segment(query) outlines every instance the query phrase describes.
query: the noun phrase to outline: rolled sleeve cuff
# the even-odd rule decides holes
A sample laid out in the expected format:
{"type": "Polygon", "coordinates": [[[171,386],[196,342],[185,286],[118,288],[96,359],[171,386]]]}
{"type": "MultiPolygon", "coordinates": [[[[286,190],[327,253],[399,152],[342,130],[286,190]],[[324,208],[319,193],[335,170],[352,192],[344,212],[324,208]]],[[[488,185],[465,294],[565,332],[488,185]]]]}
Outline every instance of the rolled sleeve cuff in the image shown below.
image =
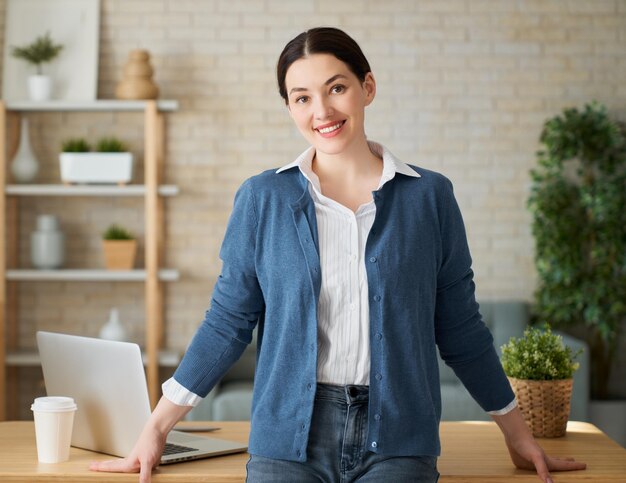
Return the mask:
{"type": "Polygon", "coordinates": [[[488,411],[489,414],[494,415],[502,415],[506,414],[512,410],[516,407],[517,407],[517,401],[515,397],[507,406],[499,410],[492,411],[488,411]]]}
{"type": "Polygon", "coordinates": [[[202,399],[201,397],[185,388],[173,378],[170,378],[162,384],[162,388],[163,396],[167,398],[171,402],[180,406],[197,406],[202,399]]]}

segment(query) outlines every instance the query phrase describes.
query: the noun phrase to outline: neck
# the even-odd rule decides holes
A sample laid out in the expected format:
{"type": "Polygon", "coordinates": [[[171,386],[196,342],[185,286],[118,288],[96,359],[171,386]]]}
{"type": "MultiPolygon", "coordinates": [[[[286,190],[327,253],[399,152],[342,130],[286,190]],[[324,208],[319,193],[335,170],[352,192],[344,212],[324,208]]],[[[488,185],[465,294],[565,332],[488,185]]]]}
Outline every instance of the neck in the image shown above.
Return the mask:
{"type": "Polygon", "coordinates": [[[312,168],[316,175],[322,180],[337,182],[343,181],[348,182],[357,181],[366,178],[380,176],[382,172],[383,161],[370,151],[367,141],[363,138],[362,142],[356,142],[340,153],[334,154],[324,153],[316,150],[312,163],[312,168]]]}

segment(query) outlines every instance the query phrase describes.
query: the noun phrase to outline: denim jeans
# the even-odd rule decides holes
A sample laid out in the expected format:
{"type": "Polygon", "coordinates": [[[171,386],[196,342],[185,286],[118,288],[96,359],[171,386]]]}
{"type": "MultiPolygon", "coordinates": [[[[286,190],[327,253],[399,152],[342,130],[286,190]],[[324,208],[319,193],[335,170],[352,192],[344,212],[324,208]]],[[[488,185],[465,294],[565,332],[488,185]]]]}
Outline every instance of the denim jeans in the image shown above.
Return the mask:
{"type": "Polygon", "coordinates": [[[247,474],[246,482],[255,483],[306,483],[310,482],[337,483],[357,482],[362,483],[386,482],[401,483],[436,483],[439,477],[436,465],[437,457],[431,456],[391,457],[376,454],[365,449],[368,421],[368,386],[354,385],[342,386],[318,383],[307,449],[307,462],[302,462],[274,459],[251,454],[246,466],[247,474]]]}

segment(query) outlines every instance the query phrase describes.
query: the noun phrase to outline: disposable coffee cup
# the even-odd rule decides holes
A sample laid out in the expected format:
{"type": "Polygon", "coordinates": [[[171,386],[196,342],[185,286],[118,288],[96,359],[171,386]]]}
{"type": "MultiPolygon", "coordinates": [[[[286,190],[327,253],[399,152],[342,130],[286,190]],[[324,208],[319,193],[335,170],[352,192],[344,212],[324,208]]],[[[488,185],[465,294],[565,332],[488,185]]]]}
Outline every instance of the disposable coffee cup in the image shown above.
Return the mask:
{"type": "Polygon", "coordinates": [[[77,407],[72,397],[40,397],[35,399],[31,407],[34,415],[38,460],[42,463],[57,463],[69,460],[69,454],[73,425],[74,415],[77,407]]]}

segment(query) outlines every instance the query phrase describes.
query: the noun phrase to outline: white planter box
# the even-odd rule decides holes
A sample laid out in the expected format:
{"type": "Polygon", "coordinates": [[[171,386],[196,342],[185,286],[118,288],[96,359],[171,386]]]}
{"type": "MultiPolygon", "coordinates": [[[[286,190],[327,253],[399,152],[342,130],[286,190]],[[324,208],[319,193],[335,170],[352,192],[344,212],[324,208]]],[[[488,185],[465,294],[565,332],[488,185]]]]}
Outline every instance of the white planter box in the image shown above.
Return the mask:
{"type": "Polygon", "coordinates": [[[61,181],[69,183],[128,183],[132,180],[133,162],[133,156],[131,152],[115,153],[80,153],[64,152],[60,154],[60,163],[61,181]]]}

